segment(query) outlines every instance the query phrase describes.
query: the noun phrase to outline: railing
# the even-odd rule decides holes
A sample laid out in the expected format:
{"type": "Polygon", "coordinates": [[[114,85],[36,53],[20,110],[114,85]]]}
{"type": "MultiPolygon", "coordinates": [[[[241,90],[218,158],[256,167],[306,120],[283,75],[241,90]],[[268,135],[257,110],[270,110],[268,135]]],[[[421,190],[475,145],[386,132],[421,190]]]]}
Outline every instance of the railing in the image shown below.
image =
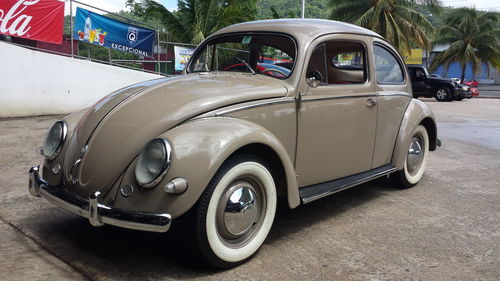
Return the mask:
{"type": "MultiPolygon", "coordinates": [[[[146,69],[142,69],[131,67],[126,65],[118,64],[106,61],[95,59],[90,58],[73,54],[64,53],[46,49],[15,43],[6,41],[0,41],[2,42],[13,45],[33,50],[49,53],[73,58],[96,62],[104,64],[116,66],[129,69],[134,70],[150,73],[164,75],[161,73],[159,73],[155,71],[150,71],[146,69]]],[[[154,61],[143,61],[146,62],[156,62],[154,61]]]]}

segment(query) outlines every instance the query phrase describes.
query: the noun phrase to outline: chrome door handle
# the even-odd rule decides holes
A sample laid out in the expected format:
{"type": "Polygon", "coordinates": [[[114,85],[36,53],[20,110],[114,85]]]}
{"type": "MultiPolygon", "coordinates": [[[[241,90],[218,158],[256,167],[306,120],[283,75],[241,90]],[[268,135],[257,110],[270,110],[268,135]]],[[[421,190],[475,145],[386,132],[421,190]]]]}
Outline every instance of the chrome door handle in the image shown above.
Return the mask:
{"type": "Polygon", "coordinates": [[[367,98],[367,106],[375,106],[377,104],[377,100],[373,98],[369,98],[368,100],[367,98]]]}

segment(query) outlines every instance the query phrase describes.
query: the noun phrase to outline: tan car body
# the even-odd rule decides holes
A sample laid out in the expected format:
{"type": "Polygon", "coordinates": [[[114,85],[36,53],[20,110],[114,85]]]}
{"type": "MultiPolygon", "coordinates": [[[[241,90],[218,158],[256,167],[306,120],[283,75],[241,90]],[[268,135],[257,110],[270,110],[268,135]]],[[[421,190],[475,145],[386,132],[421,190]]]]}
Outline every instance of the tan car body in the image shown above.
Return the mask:
{"type": "Polygon", "coordinates": [[[102,202],[115,208],[143,212],[166,213],[176,219],[194,206],[207,185],[221,165],[232,155],[243,151],[261,156],[272,164],[279,194],[287,196],[289,208],[294,208],[301,204],[299,188],[356,174],[391,163],[398,169],[402,169],[413,132],[420,123],[429,131],[430,151],[436,148],[437,133],[433,114],[426,104],[412,98],[410,79],[405,71],[406,82],[401,85],[380,85],[376,82],[372,46],[375,41],[398,53],[377,34],[355,26],[331,21],[311,20],[273,20],[239,24],[220,30],[207,39],[224,34],[243,32],[269,32],[285,34],[294,38],[297,45],[296,63],[291,76],[284,80],[247,73],[185,73],[178,77],[147,81],[116,91],[89,108],[68,116],[64,120],[68,126],[68,136],[59,155],[54,160],[45,160],[41,176],[51,185],[60,186],[66,191],[84,198],[91,192],[100,190],[102,202]],[[334,85],[311,88],[306,83],[306,67],[314,47],[325,40],[352,40],[364,45],[368,54],[368,78],[365,84],[334,85]],[[139,188],[133,172],[137,157],[148,141],[158,137],[165,137],[172,146],[172,161],[167,173],[157,186],[147,189],[139,188]],[[168,194],[163,187],[172,180],[179,177],[188,180],[188,189],[182,194],[168,194]],[[120,188],[126,184],[134,186],[134,192],[127,198],[120,193],[120,188]],[[82,160],[73,175],[72,168],[77,159],[82,160]],[[59,164],[63,172],[56,174],[52,171],[59,164]],[[376,100],[376,106],[368,106],[369,99],[376,100]],[[78,183],[70,183],[76,178],[78,183]]]}

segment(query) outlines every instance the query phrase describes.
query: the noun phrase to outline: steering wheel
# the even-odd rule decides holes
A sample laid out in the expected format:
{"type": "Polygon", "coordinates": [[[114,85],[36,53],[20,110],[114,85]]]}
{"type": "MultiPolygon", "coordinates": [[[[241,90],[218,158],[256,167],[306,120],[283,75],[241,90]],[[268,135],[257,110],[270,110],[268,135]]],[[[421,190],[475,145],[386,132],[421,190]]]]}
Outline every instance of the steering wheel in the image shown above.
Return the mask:
{"type": "Polygon", "coordinates": [[[260,71],[262,73],[268,72],[273,76],[281,78],[286,77],[288,74],[280,70],[271,68],[266,68],[260,71]],[[273,74],[273,73],[277,73],[278,75],[273,74]]]}

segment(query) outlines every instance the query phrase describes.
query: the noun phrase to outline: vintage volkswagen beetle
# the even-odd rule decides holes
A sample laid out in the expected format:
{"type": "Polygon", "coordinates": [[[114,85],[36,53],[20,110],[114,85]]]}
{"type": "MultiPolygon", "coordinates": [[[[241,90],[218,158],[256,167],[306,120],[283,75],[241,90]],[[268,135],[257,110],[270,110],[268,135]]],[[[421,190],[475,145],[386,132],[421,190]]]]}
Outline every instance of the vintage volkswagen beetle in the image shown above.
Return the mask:
{"type": "Polygon", "coordinates": [[[70,115],[54,124],[47,134],[42,152],[46,159],[40,172],[37,165],[30,169],[29,191],[73,213],[87,218],[94,227],[106,224],[145,231],[166,232],[172,221],[192,210],[196,240],[204,258],[217,267],[231,267],[246,261],[259,249],[269,232],[274,219],[278,195],[286,196],[289,208],[293,208],[375,178],[389,175],[396,185],[405,188],[415,185],[423,176],[429,151],[435,150],[438,143],[435,120],[429,107],[412,97],[410,81],[401,56],[378,34],[356,26],[338,22],[321,20],[286,19],[252,22],[234,25],[223,29],[206,39],[198,48],[181,76],[148,81],[121,89],[107,96],[89,108],[70,115]]]}

